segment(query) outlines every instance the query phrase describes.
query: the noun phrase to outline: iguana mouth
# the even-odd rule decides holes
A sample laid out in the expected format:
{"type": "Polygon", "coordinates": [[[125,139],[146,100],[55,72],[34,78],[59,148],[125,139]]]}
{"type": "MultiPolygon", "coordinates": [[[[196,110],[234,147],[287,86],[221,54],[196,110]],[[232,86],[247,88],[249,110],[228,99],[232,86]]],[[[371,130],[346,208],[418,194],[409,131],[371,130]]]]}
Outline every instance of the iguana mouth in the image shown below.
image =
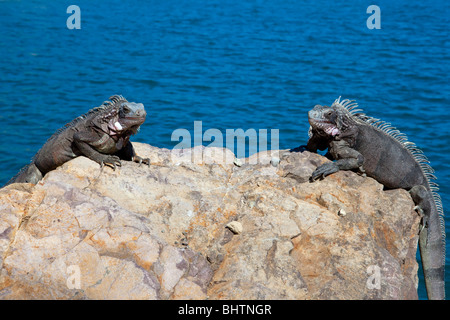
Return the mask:
{"type": "Polygon", "coordinates": [[[145,115],[144,117],[140,116],[135,116],[137,117],[125,117],[121,119],[130,120],[138,120],[145,121],[145,117],[146,119],[145,115]]]}
{"type": "Polygon", "coordinates": [[[334,136],[338,135],[340,132],[338,128],[332,123],[326,120],[316,119],[310,119],[310,122],[313,127],[317,129],[319,129],[323,131],[329,135],[334,136]]]}
{"type": "Polygon", "coordinates": [[[144,122],[145,118],[139,117],[135,117],[131,118],[132,117],[124,119],[123,118],[113,123],[108,126],[109,130],[109,135],[111,136],[115,136],[124,134],[135,134],[139,131],[140,125],[144,122]],[[127,123],[128,121],[129,119],[131,123],[127,123]]]}
{"type": "Polygon", "coordinates": [[[324,131],[328,134],[332,136],[337,136],[335,135],[339,134],[339,129],[333,126],[331,126],[324,129],[324,131]]]}
{"type": "Polygon", "coordinates": [[[135,116],[131,117],[124,117],[120,118],[115,122],[111,124],[110,124],[109,128],[116,133],[122,132],[132,128],[138,127],[144,123],[146,118],[145,116],[135,116]]]}

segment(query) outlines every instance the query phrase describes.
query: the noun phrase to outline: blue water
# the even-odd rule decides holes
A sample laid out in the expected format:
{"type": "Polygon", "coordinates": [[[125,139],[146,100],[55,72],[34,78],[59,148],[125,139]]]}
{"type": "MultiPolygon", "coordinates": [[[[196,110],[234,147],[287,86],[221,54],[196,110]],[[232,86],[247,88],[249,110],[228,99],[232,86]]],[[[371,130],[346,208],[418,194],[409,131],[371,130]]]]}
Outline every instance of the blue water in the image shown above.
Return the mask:
{"type": "MultiPolygon", "coordinates": [[[[202,121],[203,131],[215,127],[225,133],[225,129],[280,129],[279,148],[291,148],[307,142],[307,111],[315,104],[330,104],[339,96],[356,99],[368,114],[392,122],[424,151],[436,171],[445,209],[450,208],[450,150],[449,101],[450,47],[449,43],[450,1],[322,1],[203,1],[199,0],[179,1],[28,1],[0,1],[0,133],[0,186],[25,164],[56,129],[91,108],[100,104],[113,94],[123,94],[128,100],[145,103],[148,119],[134,140],[172,149],[179,141],[171,141],[172,132],[179,127],[193,132],[194,121],[202,121]],[[68,30],[66,8],[73,3],[81,8],[81,30],[68,30]],[[366,9],[373,3],[381,8],[381,29],[368,30],[366,9]]],[[[450,296],[450,262],[447,256],[447,296],[450,296]]],[[[426,298],[421,274],[420,278],[419,297],[426,298]]],[[[447,218],[447,234],[450,223],[447,218]]]]}

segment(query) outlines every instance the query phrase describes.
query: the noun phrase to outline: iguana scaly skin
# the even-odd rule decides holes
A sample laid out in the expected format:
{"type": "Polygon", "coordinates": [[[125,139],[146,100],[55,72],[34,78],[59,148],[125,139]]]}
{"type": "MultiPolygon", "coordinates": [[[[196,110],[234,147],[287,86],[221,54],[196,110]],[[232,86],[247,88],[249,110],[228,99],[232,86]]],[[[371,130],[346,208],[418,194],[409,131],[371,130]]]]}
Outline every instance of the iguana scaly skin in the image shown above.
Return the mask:
{"type": "Polygon", "coordinates": [[[142,103],[129,102],[121,96],[115,95],[110,97],[110,101],[106,101],[99,107],[94,108],[85,114],[75,119],[53,134],[36,154],[29,165],[25,166],[21,171],[6,184],[25,182],[36,184],[45,174],[77,156],[84,156],[98,163],[103,167],[105,165],[110,166],[114,169],[121,164],[121,159],[141,163],[150,164],[149,159],[144,159],[136,155],[133,146],[129,140],[130,136],[136,134],[146,118],[146,112],[142,103]]]}
{"type": "Polygon", "coordinates": [[[306,148],[311,152],[328,149],[327,155],[336,161],[321,165],[312,173],[311,181],[324,177],[340,170],[359,170],[381,183],[388,189],[402,188],[409,191],[416,205],[415,209],[422,215],[422,229],[419,236],[419,245],[424,273],[428,299],[445,299],[445,284],[444,279],[445,257],[445,229],[443,217],[443,209],[440,197],[437,193],[438,185],[430,180],[436,179],[425,155],[414,143],[408,141],[406,136],[386,122],[367,116],[361,112],[354,101],[346,100],[340,101],[340,97],[333,103],[331,107],[318,105],[309,111],[310,135],[306,148]]]}

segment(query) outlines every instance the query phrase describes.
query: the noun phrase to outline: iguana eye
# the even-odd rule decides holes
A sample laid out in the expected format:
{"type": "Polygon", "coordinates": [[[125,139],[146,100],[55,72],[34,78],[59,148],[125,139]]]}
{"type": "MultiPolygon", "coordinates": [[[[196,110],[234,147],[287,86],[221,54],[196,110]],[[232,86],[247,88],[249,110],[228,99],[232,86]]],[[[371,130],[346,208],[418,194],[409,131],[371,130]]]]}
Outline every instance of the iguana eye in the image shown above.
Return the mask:
{"type": "Polygon", "coordinates": [[[122,103],[120,110],[121,108],[120,113],[123,116],[131,112],[131,109],[124,103],[123,105],[122,103]]]}

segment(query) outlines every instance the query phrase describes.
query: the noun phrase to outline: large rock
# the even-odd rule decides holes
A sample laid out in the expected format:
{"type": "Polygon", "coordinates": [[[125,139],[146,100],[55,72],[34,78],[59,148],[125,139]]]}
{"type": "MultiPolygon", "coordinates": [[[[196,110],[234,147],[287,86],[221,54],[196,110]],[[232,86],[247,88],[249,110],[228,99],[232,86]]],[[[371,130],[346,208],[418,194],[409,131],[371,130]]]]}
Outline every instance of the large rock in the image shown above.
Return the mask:
{"type": "Polygon", "coordinates": [[[413,210],[413,202],[405,190],[383,191],[383,187],[374,180],[351,172],[338,172],[321,181],[311,183],[307,180],[316,167],[327,160],[318,154],[283,151],[264,152],[236,162],[231,150],[199,147],[193,149],[172,151],[135,143],[138,154],[151,159],[151,167],[125,162],[116,170],[104,168],[84,157],[77,158],[49,173],[35,186],[27,184],[14,184],[0,190],[0,298],[5,299],[417,299],[417,264],[415,258],[420,218],[413,210]]]}

